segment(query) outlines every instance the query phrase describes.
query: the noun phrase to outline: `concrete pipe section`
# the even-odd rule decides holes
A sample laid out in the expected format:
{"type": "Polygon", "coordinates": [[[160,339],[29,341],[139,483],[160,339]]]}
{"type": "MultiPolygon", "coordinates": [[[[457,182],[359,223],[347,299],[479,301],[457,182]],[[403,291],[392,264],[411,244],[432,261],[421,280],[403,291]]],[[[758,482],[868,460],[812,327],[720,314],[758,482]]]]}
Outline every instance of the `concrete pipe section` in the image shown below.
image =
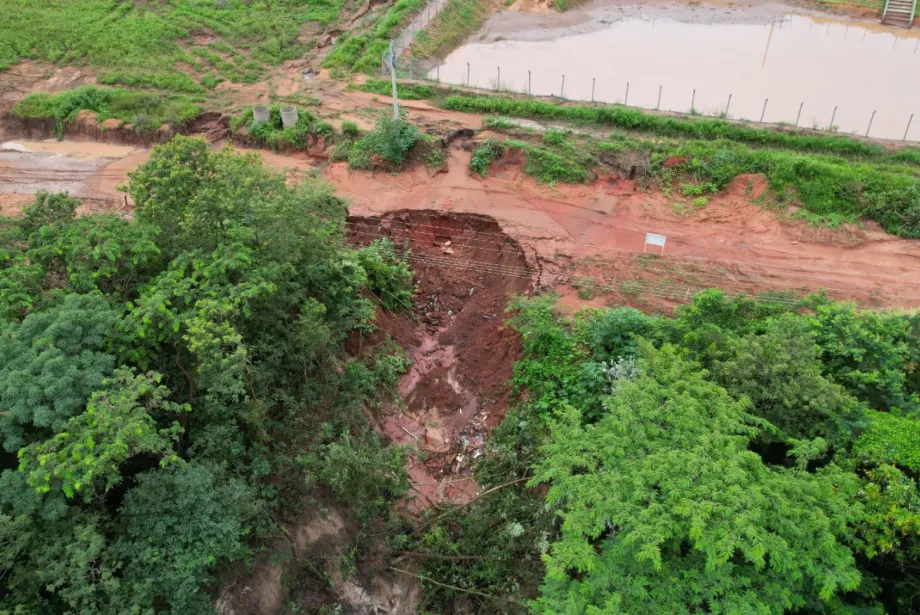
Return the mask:
{"type": "Polygon", "coordinates": [[[253,108],[253,124],[260,124],[265,123],[269,121],[270,114],[268,106],[257,106],[253,108]]]}
{"type": "Polygon", "coordinates": [[[297,108],[293,106],[286,106],[281,109],[281,115],[282,123],[284,128],[293,128],[297,124],[298,118],[297,108]]]}

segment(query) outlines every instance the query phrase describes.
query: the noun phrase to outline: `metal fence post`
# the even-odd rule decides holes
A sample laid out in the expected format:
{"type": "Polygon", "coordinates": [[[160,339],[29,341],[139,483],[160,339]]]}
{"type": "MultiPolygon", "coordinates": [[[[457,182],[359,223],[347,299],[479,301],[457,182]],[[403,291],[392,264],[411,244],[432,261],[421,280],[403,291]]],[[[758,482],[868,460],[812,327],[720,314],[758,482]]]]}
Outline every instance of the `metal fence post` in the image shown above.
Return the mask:
{"type": "Polygon", "coordinates": [[[531,72],[532,71],[528,70],[528,89],[527,91],[528,95],[531,95],[531,72]]]}
{"type": "Polygon", "coordinates": [[[560,98],[564,98],[564,90],[565,76],[563,73],[562,78],[560,95],[560,98]]]}
{"type": "Polygon", "coordinates": [[[834,127],[834,118],[835,120],[836,112],[838,107],[836,106],[835,105],[832,115],[831,121],[829,125],[829,130],[833,131],[834,127]]]}
{"type": "Polygon", "coordinates": [[[797,118],[795,124],[796,129],[798,126],[804,102],[801,102],[800,105],[799,112],[798,110],[797,118]]]}
{"type": "Polygon", "coordinates": [[[467,67],[467,87],[470,87],[470,63],[468,62],[466,63],[467,67]]]}
{"type": "Polygon", "coordinates": [[[905,130],[904,136],[902,140],[906,141],[909,130],[912,120],[914,114],[911,114],[911,115],[908,121],[907,126],[905,130]]]}
{"type": "Polygon", "coordinates": [[[439,84],[440,82],[440,78],[439,73],[440,69],[440,65],[439,63],[436,67],[436,80],[439,84]]]}
{"type": "Polygon", "coordinates": [[[766,107],[767,109],[768,98],[766,98],[765,101],[762,111],[762,114],[760,120],[761,124],[764,120],[765,114],[766,107]]]}
{"type": "Polygon", "coordinates": [[[413,78],[413,63],[411,59],[408,60],[409,68],[409,79],[412,80],[413,78]]]}
{"type": "Polygon", "coordinates": [[[691,114],[695,111],[695,89],[693,89],[691,104],[690,110],[691,114]]]}
{"type": "Polygon", "coordinates": [[[867,128],[866,135],[864,136],[868,137],[870,132],[872,123],[874,119],[876,112],[874,109],[870,118],[869,124],[867,128]]]}
{"type": "Polygon", "coordinates": [[[626,90],[624,102],[624,106],[628,106],[628,99],[629,87],[629,83],[627,80],[626,85],[626,90]]]}
{"type": "Polygon", "coordinates": [[[500,82],[500,66],[497,66],[497,75],[496,90],[500,90],[501,89],[500,82]]]}
{"type": "Polygon", "coordinates": [[[728,118],[731,100],[732,99],[732,95],[730,92],[728,99],[726,109],[724,113],[725,118],[728,118]]]}
{"type": "Polygon", "coordinates": [[[659,92],[658,99],[656,107],[656,111],[660,109],[660,105],[662,93],[662,88],[664,87],[660,85],[659,88],[659,92]]]}
{"type": "Polygon", "coordinates": [[[593,103],[595,99],[595,86],[596,78],[592,77],[592,81],[591,102],[593,103]]]}

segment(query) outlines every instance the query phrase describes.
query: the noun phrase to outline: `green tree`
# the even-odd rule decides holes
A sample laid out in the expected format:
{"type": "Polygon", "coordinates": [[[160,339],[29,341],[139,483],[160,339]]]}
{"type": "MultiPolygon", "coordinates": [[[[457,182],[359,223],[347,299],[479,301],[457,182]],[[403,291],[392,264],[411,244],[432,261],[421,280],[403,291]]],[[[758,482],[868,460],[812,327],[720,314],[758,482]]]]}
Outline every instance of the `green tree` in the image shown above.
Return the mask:
{"type": "Polygon", "coordinates": [[[816,335],[808,319],[789,314],[770,321],[763,334],[751,333],[728,342],[727,357],[717,362],[713,369],[715,380],[735,396],[745,396],[753,402],[753,413],[769,421],[778,430],[774,437],[780,440],[822,438],[835,447],[851,441],[865,424],[864,407],[842,387],[827,380],[822,374],[822,365],[819,359],[821,350],[816,343],[816,335]]]}
{"type": "Polygon", "coordinates": [[[536,611],[546,613],[728,612],[771,613],[829,605],[842,593],[857,589],[862,581],[847,541],[847,525],[859,517],[861,508],[850,499],[856,488],[856,479],[831,467],[817,474],[768,467],[747,446],[764,425],[748,413],[746,407],[667,347],[657,352],[646,345],[640,367],[644,373],[632,382],[621,383],[605,403],[609,413],[596,424],[584,426],[578,411],[570,407],[553,427],[531,484],[548,484],[547,504],[556,508],[561,518],[562,539],[554,543],[546,557],[547,580],[536,611]]]}
{"type": "Polygon", "coordinates": [[[127,493],[120,514],[121,536],[112,548],[124,563],[123,578],[129,588],[131,601],[145,605],[161,605],[155,612],[179,615],[211,614],[209,597],[198,589],[211,580],[210,571],[219,564],[243,557],[247,552],[243,540],[249,530],[244,520],[250,514],[246,503],[250,496],[248,489],[238,480],[219,477],[210,467],[195,462],[184,466],[146,472],[138,476],[136,487],[127,493]]]}
{"type": "Polygon", "coordinates": [[[69,419],[82,411],[91,393],[100,388],[104,379],[110,375],[115,365],[115,357],[109,352],[118,319],[118,312],[100,295],[67,295],[56,306],[29,315],[20,323],[7,324],[0,333],[0,405],[5,411],[0,417],[0,433],[5,451],[14,452],[28,443],[45,438],[63,429],[69,419]]]}
{"type": "Polygon", "coordinates": [[[19,450],[19,470],[27,475],[29,483],[43,493],[59,486],[69,498],[79,494],[85,499],[104,494],[122,481],[120,465],[131,457],[142,454],[159,458],[161,466],[180,462],[173,447],[182,429],[175,421],[165,428],[157,428],[155,416],[166,417],[189,409],[166,401],[167,388],[159,384],[160,374],[135,375],[130,369],[117,369],[110,380],[103,381],[104,389],[93,393],[83,413],[70,419],[61,432],[42,442],[37,442],[19,450]]]}
{"type": "Polygon", "coordinates": [[[86,293],[96,290],[122,298],[130,298],[139,285],[143,283],[158,261],[159,251],[154,242],[156,229],[148,225],[132,222],[113,215],[96,215],[73,220],[64,220],[44,225],[32,233],[29,243],[28,258],[30,262],[42,266],[47,277],[46,286],[61,287],[71,292],[86,293]]]}

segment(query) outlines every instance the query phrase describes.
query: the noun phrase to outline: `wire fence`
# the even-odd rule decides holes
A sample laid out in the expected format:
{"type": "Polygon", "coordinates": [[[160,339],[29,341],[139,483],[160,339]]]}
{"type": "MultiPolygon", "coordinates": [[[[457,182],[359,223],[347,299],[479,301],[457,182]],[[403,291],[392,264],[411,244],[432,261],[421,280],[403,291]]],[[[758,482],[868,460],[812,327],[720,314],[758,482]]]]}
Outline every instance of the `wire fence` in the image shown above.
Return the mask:
{"type": "Polygon", "coordinates": [[[743,100],[745,109],[739,112],[732,106],[733,92],[714,104],[698,105],[697,89],[690,89],[679,96],[687,101],[678,108],[662,109],[662,94],[673,95],[664,84],[658,84],[653,92],[648,83],[637,93],[638,86],[627,81],[617,84],[591,77],[589,89],[583,78],[577,85],[570,81],[567,87],[565,74],[549,75],[526,69],[526,81],[522,69],[516,69],[515,74],[503,73],[501,66],[474,66],[468,61],[459,67],[452,65],[448,73],[442,60],[435,58],[413,58],[407,52],[420,33],[443,12],[451,11],[450,0],[430,0],[392,43],[392,52],[388,50],[381,56],[381,74],[390,77],[392,64],[398,79],[419,80],[504,93],[550,96],[573,101],[612,104],[689,116],[701,116],[755,123],[779,124],[834,133],[842,132],[861,137],[879,137],[894,140],[908,141],[912,125],[917,131],[913,113],[900,118],[878,117],[888,123],[883,136],[872,132],[878,109],[857,118],[845,108],[846,104],[815,108],[803,99],[791,108],[788,100],[779,112],[777,100],[771,105],[769,96],[762,101],[743,100]],[[801,123],[810,115],[830,118],[827,124],[814,118],[810,126],[801,123]],[[846,131],[841,131],[837,123],[846,110],[848,114],[846,131]]]}

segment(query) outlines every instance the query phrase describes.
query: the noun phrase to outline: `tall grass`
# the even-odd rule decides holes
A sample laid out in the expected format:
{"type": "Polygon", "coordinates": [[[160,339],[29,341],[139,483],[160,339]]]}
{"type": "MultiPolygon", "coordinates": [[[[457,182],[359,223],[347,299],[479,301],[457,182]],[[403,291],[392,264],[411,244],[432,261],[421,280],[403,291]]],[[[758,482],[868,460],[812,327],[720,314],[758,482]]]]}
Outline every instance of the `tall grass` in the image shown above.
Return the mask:
{"type": "MultiPolygon", "coordinates": [[[[746,144],[809,152],[876,158],[889,157],[888,152],[880,145],[840,136],[821,136],[744,126],[716,119],[666,117],[620,106],[561,105],[538,100],[479,95],[449,95],[440,104],[443,108],[465,112],[543,119],[568,120],[612,127],[666,137],[713,140],[725,139],[746,144]]],[[[897,154],[897,161],[920,165],[920,150],[913,148],[897,154]]]]}
{"type": "Polygon", "coordinates": [[[182,95],[155,94],[110,88],[83,87],[53,95],[44,93],[29,94],[13,108],[12,112],[15,116],[25,119],[55,119],[61,127],[63,123],[72,122],[80,111],[86,110],[95,112],[100,122],[114,118],[133,125],[137,132],[146,132],[155,130],[165,123],[176,129],[180,129],[199,115],[201,111],[200,99],[182,95]]]}

